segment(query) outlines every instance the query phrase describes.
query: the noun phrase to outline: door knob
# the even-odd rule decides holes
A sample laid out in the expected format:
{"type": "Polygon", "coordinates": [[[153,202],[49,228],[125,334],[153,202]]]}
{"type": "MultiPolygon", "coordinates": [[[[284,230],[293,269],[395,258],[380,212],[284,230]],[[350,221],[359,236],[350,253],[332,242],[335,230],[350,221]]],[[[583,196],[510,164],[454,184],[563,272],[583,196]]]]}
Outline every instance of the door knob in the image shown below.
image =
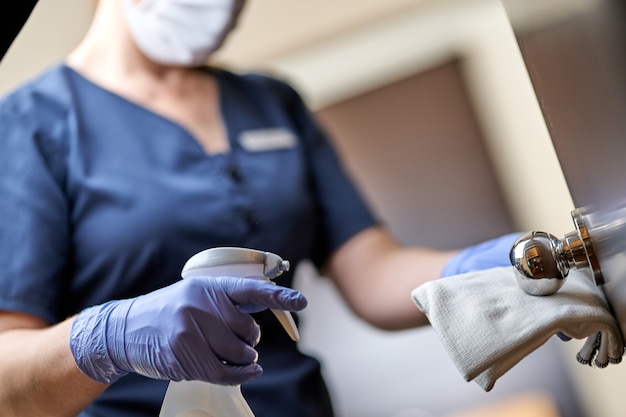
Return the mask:
{"type": "Polygon", "coordinates": [[[575,225],[575,230],[565,235],[563,239],[559,239],[555,236],[546,232],[536,231],[529,232],[521,236],[513,245],[510,252],[510,260],[515,270],[515,275],[518,285],[528,294],[541,296],[553,294],[559,290],[565,282],[569,272],[573,268],[579,270],[588,270],[598,286],[604,283],[599,264],[582,214],[579,210],[573,210],[571,214],[575,225]]]}

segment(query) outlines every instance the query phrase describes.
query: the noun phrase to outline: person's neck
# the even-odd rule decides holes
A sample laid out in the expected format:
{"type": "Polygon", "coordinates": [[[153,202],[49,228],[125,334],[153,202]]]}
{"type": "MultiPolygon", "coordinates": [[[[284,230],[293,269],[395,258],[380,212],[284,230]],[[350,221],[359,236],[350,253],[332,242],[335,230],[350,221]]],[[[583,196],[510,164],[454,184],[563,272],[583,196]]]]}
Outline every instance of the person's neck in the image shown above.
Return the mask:
{"type": "Polygon", "coordinates": [[[162,86],[167,85],[176,85],[184,81],[187,70],[181,68],[169,67],[158,64],[150,60],[139,51],[132,38],[125,23],[119,2],[115,1],[105,1],[99,3],[92,22],[86,34],[78,45],[65,59],[65,63],[86,78],[104,87],[117,91],[124,91],[134,85],[146,88],[157,83],[162,86]]]}

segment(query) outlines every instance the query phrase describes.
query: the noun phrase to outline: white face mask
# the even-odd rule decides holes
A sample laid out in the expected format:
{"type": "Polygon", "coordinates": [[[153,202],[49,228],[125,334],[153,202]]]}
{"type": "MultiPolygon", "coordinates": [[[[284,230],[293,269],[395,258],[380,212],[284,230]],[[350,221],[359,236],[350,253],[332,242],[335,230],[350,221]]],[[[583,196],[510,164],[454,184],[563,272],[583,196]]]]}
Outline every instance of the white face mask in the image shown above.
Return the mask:
{"type": "Polygon", "coordinates": [[[129,29],[139,48],[147,57],[157,62],[168,65],[185,66],[198,66],[206,63],[209,56],[221,46],[227,35],[234,27],[245,0],[143,0],[138,3],[128,0],[121,0],[126,16],[129,29]]]}

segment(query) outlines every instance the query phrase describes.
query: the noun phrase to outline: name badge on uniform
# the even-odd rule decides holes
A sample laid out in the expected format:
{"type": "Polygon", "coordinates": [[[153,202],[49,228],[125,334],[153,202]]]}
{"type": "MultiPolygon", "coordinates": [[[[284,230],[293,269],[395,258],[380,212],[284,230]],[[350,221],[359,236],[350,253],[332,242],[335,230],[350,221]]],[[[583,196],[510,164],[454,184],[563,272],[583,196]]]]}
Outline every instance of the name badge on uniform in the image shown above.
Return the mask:
{"type": "Polygon", "coordinates": [[[297,137],[291,131],[281,128],[269,128],[267,129],[261,129],[246,131],[240,134],[239,141],[243,149],[249,152],[258,152],[294,148],[297,143],[297,137]]]}

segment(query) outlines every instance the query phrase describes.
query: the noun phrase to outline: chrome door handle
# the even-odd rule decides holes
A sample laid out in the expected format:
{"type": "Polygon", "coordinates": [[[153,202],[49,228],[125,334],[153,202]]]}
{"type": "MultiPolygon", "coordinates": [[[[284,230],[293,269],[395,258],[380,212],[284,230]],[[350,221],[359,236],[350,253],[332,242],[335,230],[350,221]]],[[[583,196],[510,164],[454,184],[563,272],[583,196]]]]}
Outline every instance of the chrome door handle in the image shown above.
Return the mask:
{"type": "Polygon", "coordinates": [[[513,245],[510,252],[510,260],[515,269],[515,276],[520,287],[530,295],[549,295],[558,291],[564,283],[571,269],[588,270],[598,286],[604,282],[598,261],[581,211],[577,209],[571,212],[576,229],[565,235],[563,239],[559,239],[555,236],[546,232],[536,231],[529,232],[521,236],[513,245]]]}

